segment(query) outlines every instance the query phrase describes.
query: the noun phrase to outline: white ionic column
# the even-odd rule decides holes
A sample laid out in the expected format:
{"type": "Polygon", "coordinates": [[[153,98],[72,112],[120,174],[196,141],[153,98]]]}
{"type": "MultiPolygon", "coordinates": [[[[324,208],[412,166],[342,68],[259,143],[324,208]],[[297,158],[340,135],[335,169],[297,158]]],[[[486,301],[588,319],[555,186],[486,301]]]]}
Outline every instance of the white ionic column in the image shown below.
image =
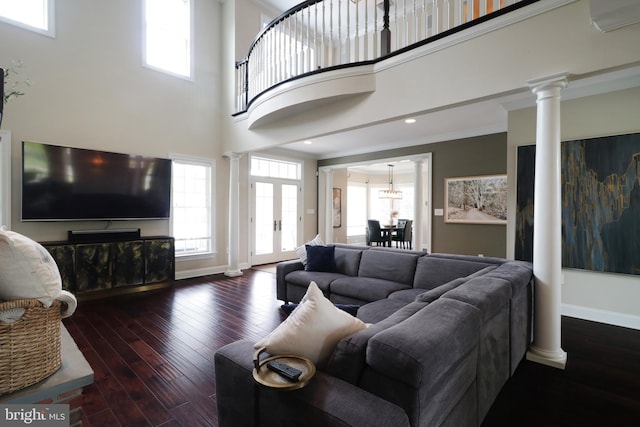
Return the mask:
{"type": "Polygon", "coordinates": [[[334,170],[329,168],[323,170],[325,174],[325,218],[324,225],[325,225],[324,240],[323,238],[325,244],[333,243],[333,178],[334,170]]]}
{"type": "Polygon", "coordinates": [[[229,199],[228,222],[228,260],[227,269],[224,274],[230,277],[235,277],[243,274],[239,267],[239,230],[240,226],[239,215],[239,160],[243,154],[228,152],[223,155],[230,159],[229,180],[229,199]]]}
{"type": "Polygon", "coordinates": [[[560,108],[561,90],[568,85],[566,73],[530,82],[529,86],[537,98],[536,154],[535,163],[534,218],[533,253],[533,271],[535,283],[534,301],[534,342],[526,356],[528,360],[563,369],[566,363],[567,355],[561,348],[561,294],[562,270],[561,233],[561,129],[560,108]]]}
{"type": "Polygon", "coordinates": [[[414,161],[415,170],[414,177],[414,213],[413,236],[413,250],[421,250],[423,243],[423,233],[424,227],[423,223],[424,215],[423,182],[423,166],[424,160],[420,159],[414,161]]]}

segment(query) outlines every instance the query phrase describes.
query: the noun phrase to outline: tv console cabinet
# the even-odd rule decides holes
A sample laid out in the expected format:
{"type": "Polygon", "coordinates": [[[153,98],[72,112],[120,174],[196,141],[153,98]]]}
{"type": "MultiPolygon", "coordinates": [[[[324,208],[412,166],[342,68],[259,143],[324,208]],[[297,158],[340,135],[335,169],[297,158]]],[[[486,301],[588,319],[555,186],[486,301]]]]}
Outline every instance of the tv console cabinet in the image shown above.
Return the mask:
{"type": "Polygon", "coordinates": [[[174,238],[167,236],[138,237],[132,240],[71,242],[67,241],[42,243],[56,261],[62,277],[63,289],[67,290],[82,299],[88,299],[152,289],[168,285],[175,279],[175,265],[174,238]]]}

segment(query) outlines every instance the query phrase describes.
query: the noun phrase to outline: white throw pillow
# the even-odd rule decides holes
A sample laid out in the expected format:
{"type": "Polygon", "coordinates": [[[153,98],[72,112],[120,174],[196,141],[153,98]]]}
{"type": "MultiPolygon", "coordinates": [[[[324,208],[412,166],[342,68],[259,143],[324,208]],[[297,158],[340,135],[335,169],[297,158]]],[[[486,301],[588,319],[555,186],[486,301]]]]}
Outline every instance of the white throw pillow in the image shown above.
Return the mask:
{"type": "Polygon", "coordinates": [[[295,251],[303,265],[304,265],[306,266],[307,258],[305,245],[315,246],[324,246],[324,244],[318,233],[312,240],[311,240],[300,246],[295,248],[295,251]]]}
{"type": "Polygon", "coordinates": [[[339,309],[325,297],[315,282],[311,282],[305,295],[298,306],[279,326],[266,337],[254,345],[256,349],[266,347],[268,353],[275,355],[293,354],[306,357],[320,367],[325,365],[338,342],[343,338],[357,331],[367,327],[361,320],[339,309]]]}
{"type": "Polygon", "coordinates": [[[60,296],[62,287],[62,280],[57,266],[53,258],[43,246],[29,238],[18,233],[6,230],[4,226],[0,228],[0,300],[11,300],[36,298],[47,308],[51,306],[52,302],[60,296]]]}

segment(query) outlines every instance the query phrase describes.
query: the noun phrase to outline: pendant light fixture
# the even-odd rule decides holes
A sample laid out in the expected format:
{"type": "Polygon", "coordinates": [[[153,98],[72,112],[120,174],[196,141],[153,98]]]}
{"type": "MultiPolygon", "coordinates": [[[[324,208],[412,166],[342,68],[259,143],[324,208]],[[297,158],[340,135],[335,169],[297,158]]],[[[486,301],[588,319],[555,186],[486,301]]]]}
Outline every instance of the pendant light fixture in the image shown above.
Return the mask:
{"type": "Polygon", "coordinates": [[[389,189],[379,190],[379,198],[388,199],[402,199],[402,191],[394,190],[393,185],[393,169],[394,165],[388,163],[389,171],[389,189]]]}

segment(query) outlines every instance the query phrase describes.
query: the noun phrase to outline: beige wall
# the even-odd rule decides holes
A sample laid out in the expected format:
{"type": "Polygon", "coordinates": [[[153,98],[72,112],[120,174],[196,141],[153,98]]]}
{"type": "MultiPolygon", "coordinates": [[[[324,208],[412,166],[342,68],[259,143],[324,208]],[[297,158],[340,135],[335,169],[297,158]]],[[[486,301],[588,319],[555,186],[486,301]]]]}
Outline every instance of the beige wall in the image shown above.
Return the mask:
{"type": "Polygon", "coordinates": [[[241,60],[247,57],[250,47],[258,33],[262,30],[262,15],[266,16],[269,20],[276,18],[280,13],[272,9],[263,2],[257,2],[250,0],[224,0],[235,2],[236,14],[236,22],[242,23],[236,27],[235,37],[236,51],[234,60],[241,60]]]}
{"type": "Polygon", "coordinates": [[[347,193],[348,178],[347,169],[337,169],[333,175],[333,188],[341,188],[341,227],[336,228],[334,224],[333,235],[333,242],[347,243],[347,238],[346,228],[347,222],[347,203],[348,191],[347,193]]]}
{"type": "MultiPolygon", "coordinates": [[[[601,273],[582,270],[564,269],[562,291],[563,313],[593,320],[640,328],[640,277],[629,275],[601,273]]],[[[561,108],[561,139],[568,140],[640,132],[640,88],[564,101],[561,108]]],[[[536,120],[536,110],[534,107],[510,112],[508,133],[509,163],[510,176],[515,173],[516,154],[517,146],[535,144],[536,120]]],[[[513,217],[509,222],[509,241],[513,242],[515,223],[513,217]]],[[[511,190],[510,207],[515,211],[515,185],[510,185],[511,190]]],[[[508,251],[513,254],[512,243],[508,251]]]]}
{"type": "MultiPolygon", "coordinates": [[[[24,96],[10,102],[6,105],[2,128],[12,132],[12,229],[40,241],[65,239],[68,229],[102,229],[108,225],[104,222],[23,223],[20,219],[21,156],[20,145],[22,140],[161,157],[166,157],[172,153],[215,159],[217,257],[188,266],[197,269],[226,264],[228,161],[221,156],[220,131],[223,115],[221,109],[221,4],[215,1],[195,0],[195,79],[191,82],[142,67],[141,51],[141,1],[80,2],[67,0],[56,0],[56,38],[50,38],[0,22],[0,65],[11,65],[12,60],[22,60],[31,83],[24,96]]],[[[143,235],[163,235],[169,232],[169,221],[142,221],[138,222],[115,222],[111,228],[141,227],[143,235]]]]}

